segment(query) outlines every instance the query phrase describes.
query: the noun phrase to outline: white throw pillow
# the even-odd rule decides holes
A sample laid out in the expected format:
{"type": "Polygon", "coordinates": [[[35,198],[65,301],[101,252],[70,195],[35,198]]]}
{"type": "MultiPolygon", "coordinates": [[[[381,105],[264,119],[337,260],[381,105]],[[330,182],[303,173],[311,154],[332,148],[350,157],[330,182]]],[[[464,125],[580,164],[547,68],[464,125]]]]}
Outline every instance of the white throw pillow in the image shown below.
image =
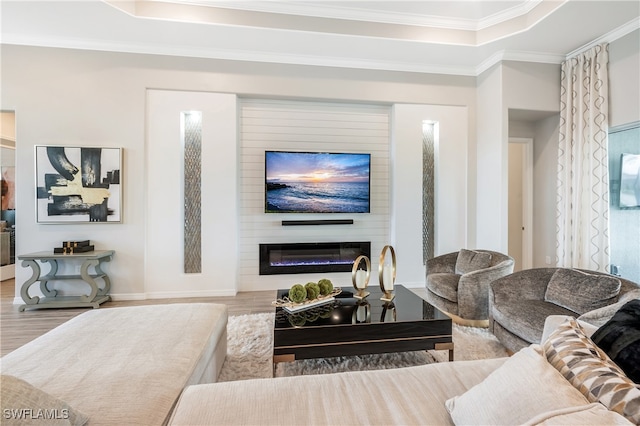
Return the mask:
{"type": "Polygon", "coordinates": [[[455,425],[486,424],[521,424],[543,413],[569,407],[589,405],[589,401],[576,389],[554,368],[548,362],[539,345],[531,345],[516,353],[482,382],[460,395],[446,401],[445,405],[455,425]]]}

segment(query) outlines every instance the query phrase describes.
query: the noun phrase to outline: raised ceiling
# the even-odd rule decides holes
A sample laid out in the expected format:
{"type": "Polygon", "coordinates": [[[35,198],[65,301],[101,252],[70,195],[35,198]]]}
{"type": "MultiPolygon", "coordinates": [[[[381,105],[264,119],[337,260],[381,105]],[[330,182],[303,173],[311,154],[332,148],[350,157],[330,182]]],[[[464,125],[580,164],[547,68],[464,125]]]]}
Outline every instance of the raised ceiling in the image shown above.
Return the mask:
{"type": "Polygon", "coordinates": [[[433,1],[243,1],[179,0],[121,1],[117,0],[43,1],[2,0],[1,43],[237,60],[476,76],[501,60],[559,63],[579,51],[599,42],[609,42],[640,28],[640,2],[636,0],[613,1],[609,0],[433,1]]]}

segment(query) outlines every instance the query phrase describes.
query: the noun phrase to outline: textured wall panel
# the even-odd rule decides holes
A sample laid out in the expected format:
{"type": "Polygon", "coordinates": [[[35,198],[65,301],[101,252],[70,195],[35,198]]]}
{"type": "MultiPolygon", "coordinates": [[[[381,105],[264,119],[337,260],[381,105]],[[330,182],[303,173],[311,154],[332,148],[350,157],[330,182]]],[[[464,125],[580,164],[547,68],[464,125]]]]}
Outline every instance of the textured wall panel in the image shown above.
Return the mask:
{"type": "Polygon", "coordinates": [[[435,205],[435,148],[434,125],[431,123],[424,123],[423,126],[423,261],[425,265],[427,260],[434,257],[435,235],[435,223],[434,219],[435,205]]]}
{"type": "Polygon", "coordinates": [[[201,154],[202,132],[202,112],[191,111],[182,113],[182,128],[184,163],[184,273],[202,273],[201,250],[201,154]]]}

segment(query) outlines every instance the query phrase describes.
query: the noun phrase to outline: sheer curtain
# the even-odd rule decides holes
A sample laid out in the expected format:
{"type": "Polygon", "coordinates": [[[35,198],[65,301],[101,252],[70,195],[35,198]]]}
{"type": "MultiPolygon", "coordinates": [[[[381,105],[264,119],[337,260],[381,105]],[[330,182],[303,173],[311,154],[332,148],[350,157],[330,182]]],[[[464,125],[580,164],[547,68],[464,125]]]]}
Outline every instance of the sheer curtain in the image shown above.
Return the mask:
{"type": "Polygon", "coordinates": [[[556,253],[558,266],[604,271],[609,271],[609,215],[608,186],[609,180],[607,148],[608,142],[608,44],[602,44],[563,62],[561,77],[561,115],[559,135],[557,197],[557,246],[556,253]]]}

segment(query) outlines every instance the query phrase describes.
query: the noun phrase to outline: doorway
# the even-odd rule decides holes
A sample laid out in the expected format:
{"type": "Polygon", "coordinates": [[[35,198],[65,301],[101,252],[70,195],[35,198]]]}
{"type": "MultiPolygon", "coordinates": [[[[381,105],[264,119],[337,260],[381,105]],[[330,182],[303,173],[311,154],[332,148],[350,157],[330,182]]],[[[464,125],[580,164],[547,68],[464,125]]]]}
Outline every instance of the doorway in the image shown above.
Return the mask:
{"type": "Polygon", "coordinates": [[[515,262],[514,271],[532,268],[532,236],[533,183],[533,138],[510,138],[508,146],[508,157],[509,161],[508,170],[508,252],[515,262]]]}
{"type": "Polygon", "coordinates": [[[15,277],[15,180],[16,172],[15,151],[16,147],[15,130],[15,111],[0,111],[0,168],[2,187],[0,227],[0,281],[11,279],[15,277]]]}

